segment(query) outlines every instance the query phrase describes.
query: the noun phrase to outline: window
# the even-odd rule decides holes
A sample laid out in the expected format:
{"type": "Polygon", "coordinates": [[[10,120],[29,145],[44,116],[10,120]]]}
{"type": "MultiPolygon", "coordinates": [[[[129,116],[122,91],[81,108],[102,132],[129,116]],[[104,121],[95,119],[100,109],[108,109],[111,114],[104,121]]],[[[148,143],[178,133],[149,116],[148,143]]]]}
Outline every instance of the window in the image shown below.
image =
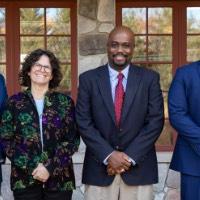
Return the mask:
{"type": "Polygon", "coordinates": [[[5,8],[0,8],[0,73],[2,73],[6,78],[6,50],[5,46],[6,40],[6,35],[5,20],[5,8]]]}
{"type": "Polygon", "coordinates": [[[0,43],[2,44],[0,48],[0,69],[7,78],[9,93],[12,93],[21,90],[18,84],[17,75],[21,64],[26,55],[37,48],[47,49],[51,51],[59,58],[63,75],[63,79],[59,89],[65,92],[70,92],[73,97],[75,98],[77,83],[76,84],[77,70],[77,53],[76,45],[70,45],[72,44],[76,44],[77,31],[76,20],[77,22],[76,1],[64,1],[60,0],[55,2],[47,1],[40,2],[30,1],[25,2],[14,1],[1,4],[0,2],[0,43]]]}
{"type": "Polygon", "coordinates": [[[200,57],[200,13],[200,4],[199,7],[187,7],[187,62],[192,62],[190,61],[198,60],[200,57]]]}
{"type": "Polygon", "coordinates": [[[169,1],[128,1],[116,0],[116,13],[117,11],[116,20],[117,24],[125,25],[131,28],[135,34],[135,45],[136,45],[133,57],[133,63],[152,69],[159,72],[161,86],[164,98],[165,114],[165,123],[163,131],[157,142],[157,146],[159,150],[171,150],[175,143],[176,135],[169,123],[168,116],[167,100],[169,87],[172,79],[173,74],[178,66],[180,66],[188,62],[194,61],[199,59],[200,50],[199,45],[200,47],[200,3],[196,1],[183,1],[179,2],[169,1]]]}

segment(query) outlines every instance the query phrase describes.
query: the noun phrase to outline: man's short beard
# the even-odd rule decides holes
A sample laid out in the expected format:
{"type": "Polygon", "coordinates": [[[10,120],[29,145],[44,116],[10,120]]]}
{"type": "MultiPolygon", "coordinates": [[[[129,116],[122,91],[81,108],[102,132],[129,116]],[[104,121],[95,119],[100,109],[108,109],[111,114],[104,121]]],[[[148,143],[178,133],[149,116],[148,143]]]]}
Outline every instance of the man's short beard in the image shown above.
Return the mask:
{"type": "Polygon", "coordinates": [[[114,65],[120,68],[121,68],[125,67],[131,63],[131,59],[129,60],[127,60],[123,63],[122,64],[116,63],[115,63],[114,59],[112,62],[114,65]]]}

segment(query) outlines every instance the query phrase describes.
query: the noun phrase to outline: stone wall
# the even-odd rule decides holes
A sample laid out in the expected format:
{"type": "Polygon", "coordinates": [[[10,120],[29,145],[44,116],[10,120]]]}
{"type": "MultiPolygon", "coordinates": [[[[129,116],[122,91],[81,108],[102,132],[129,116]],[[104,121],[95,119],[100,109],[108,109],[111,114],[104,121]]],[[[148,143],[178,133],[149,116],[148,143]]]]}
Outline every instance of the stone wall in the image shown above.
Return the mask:
{"type": "MultiPolygon", "coordinates": [[[[78,72],[79,74],[85,71],[96,67],[107,62],[106,48],[106,44],[108,33],[111,31],[115,24],[115,0],[79,0],[78,3],[78,56],[78,72]]],[[[179,194],[179,174],[169,170],[169,163],[171,159],[171,153],[158,153],[159,171],[159,183],[154,185],[155,200],[176,200],[180,199],[179,194]]],[[[83,200],[84,185],[81,184],[81,178],[82,166],[84,155],[85,147],[83,143],[81,143],[78,153],[73,157],[76,177],[77,190],[73,193],[73,200],[83,200]]],[[[4,200],[13,200],[12,195],[9,187],[10,165],[8,161],[7,164],[3,166],[3,180],[2,191],[4,200]]]]}
{"type": "Polygon", "coordinates": [[[107,62],[106,49],[106,45],[108,33],[113,29],[115,22],[114,23],[115,17],[115,13],[114,0],[79,0],[78,7],[78,47],[79,51],[78,58],[78,70],[79,74],[89,69],[94,68],[98,66],[107,62]]]}

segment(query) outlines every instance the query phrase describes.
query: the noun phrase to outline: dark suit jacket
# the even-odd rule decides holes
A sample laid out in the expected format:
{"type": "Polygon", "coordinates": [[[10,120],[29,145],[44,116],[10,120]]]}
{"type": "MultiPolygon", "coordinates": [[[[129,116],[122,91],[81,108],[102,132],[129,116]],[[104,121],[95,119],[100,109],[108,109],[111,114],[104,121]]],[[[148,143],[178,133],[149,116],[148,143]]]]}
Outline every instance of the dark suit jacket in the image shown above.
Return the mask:
{"type": "Polygon", "coordinates": [[[111,90],[108,67],[106,65],[84,73],[80,77],[78,97],[77,101],[76,116],[77,120],[83,140],[87,146],[86,151],[83,169],[83,183],[91,185],[104,186],[111,184],[115,176],[107,176],[106,167],[103,163],[104,159],[114,150],[119,150],[124,152],[129,156],[136,161],[137,165],[121,175],[125,183],[131,185],[142,185],[154,183],[158,182],[157,171],[157,162],[154,144],[162,129],[163,125],[163,101],[162,94],[159,83],[159,75],[155,72],[132,65],[130,67],[126,89],[125,98],[123,107],[121,125],[118,129],[115,124],[115,119],[114,106],[111,94],[111,90]]]}
{"type": "Polygon", "coordinates": [[[178,136],[172,160],[170,167],[175,170],[188,174],[196,176],[200,176],[200,61],[199,61],[179,68],[176,72],[176,74],[170,88],[169,95],[169,114],[171,125],[178,131],[178,136]]]}
{"type": "Polygon", "coordinates": [[[3,109],[5,105],[5,102],[7,98],[7,90],[6,89],[4,77],[0,74],[0,116],[1,116],[3,109]]]}
{"type": "MultiPolygon", "coordinates": [[[[6,89],[4,77],[0,74],[0,118],[1,120],[1,115],[5,105],[5,101],[7,100],[7,91],[6,89]]],[[[1,144],[0,145],[0,158],[1,162],[3,160],[5,160],[5,154],[3,152],[1,144]]]]}

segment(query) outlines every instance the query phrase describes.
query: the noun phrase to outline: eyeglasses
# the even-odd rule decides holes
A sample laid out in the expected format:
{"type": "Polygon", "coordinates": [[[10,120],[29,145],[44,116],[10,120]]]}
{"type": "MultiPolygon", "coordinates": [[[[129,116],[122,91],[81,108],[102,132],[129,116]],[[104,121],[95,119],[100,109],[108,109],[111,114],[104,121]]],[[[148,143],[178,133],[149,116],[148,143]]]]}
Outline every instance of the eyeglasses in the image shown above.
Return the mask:
{"type": "Polygon", "coordinates": [[[36,62],[33,66],[35,70],[40,70],[41,72],[42,68],[43,68],[45,72],[49,73],[53,70],[52,69],[49,65],[41,65],[41,64],[36,62]]]}

